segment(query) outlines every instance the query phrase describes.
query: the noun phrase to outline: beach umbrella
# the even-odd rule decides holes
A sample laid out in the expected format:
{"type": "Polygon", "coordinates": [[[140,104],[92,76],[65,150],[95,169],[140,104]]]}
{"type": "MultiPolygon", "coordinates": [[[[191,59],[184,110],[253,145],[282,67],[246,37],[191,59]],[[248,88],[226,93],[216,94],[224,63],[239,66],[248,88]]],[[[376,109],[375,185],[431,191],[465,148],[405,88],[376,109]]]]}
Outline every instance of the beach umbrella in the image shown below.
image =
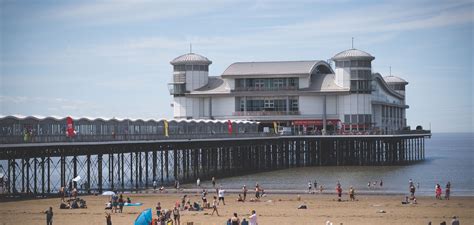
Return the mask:
{"type": "Polygon", "coordinates": [[[137,218],[135,221],[134,225],[149,225],[151,223],[152,219],[152,212],[150,207],[142,212],[141,213],[137,218]]]}
{"type": "Polygon", "coordinates": [[[77,182],[82,179],[80,178],[82,177],[78,176],[74,178],[73,177],[72,181],[77,182]]]}
{"type": "Polygon", "coordinates": [[[103,192],[102,195],[109,196],[115,195],[116,194],[112,191],[105,191],[107,192],[103,192]]]}

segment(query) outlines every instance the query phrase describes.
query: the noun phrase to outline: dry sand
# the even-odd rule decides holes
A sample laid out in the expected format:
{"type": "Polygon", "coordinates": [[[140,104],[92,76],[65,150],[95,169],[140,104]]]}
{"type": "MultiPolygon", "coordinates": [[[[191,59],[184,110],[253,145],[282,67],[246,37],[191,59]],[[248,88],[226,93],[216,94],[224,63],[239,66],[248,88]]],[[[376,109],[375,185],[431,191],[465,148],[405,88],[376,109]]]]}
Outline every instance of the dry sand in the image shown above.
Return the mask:
{"type": "MultiPolygon", "coordinates": [[[[318,224],[323,225],[328,219],[335,225],[343,224],[348,225],[389,224],[415,224],[426,225],[430,221],[434,224],[438,224],[443,221],[450,222],[453,215],[460,217],[461,224],[474,224],[474,197],[454,197],[450,200],[437,200],[432,197],[419,197],[417,205],[402,205],[401,201],[405,196],[386,196],[362,195],[356,196],[358,201],[353,202],[347,201],[337,202],[334,195],[302,194],[301,201],[297,201],[297,195],[291,194],[277,194],[264,197],[261,202],[235,202],[237,194],[227,194],[226,199],[226,205],[221,204],[218,208],[220,216],[209,216],[211,210],[196,212],[185,211],[181,213],[181,225],[189,221],[193,221],[195,225],[224,225],[234,212],[238,213],[239,217],[248,217],[252,209],[257,210],[259,225],[306,224],[318,224]],[[296,209],[300,204],[306,204],[309,209],[296,209]],[[387,213],[377,213],[382,209],[387,213]]],[[[45,216],[44,212],[49,206],[53,207],[54,217],[53,224],[68,225],[88,225],[105,224],[104,207],[110,197],[104,196],[83,196],[88,204],[88,209],[59,209],[60,198],[56,198],[0,202],[0,224],[19,225],[45,224],[45,216]]],[[[133,202],[141,202],[145,205],[138,207],[124,207],[124,213],[112,214],[113,225],[131,225],[139,213],[146,208],[154,209],[156,202],[160,201],[164,208],[172,208],[175,202],[180,199],[183,194],[169,193],[164,194],[154,193],[146,194],[124,194],[130,196],[133,202]]],[[[192,201],[198,201],[201,197],[197,194],[188,194],[192,201]]],[[[207,199],[212,198],[212,192],[207,199]]],[[[346,200],[348,195],[343,196],[346,200]]]]}

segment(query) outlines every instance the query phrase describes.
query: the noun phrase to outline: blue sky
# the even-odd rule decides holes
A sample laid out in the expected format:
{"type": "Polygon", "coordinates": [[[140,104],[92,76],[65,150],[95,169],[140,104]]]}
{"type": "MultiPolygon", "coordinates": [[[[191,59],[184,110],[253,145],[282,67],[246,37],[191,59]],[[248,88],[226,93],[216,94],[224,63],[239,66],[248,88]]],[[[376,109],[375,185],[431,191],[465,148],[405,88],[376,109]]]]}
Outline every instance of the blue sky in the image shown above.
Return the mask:
{"type": "Polygon", "coordinates": [[[473,53],[474,7],[472,1],[355,1],[333,0],[297,1],[141,1],[0,1],[0,64],[0,115],[39,115],[135,118],[172,118],[171,98],[166,85],[172,80],[170,60],[189,51],[189,43],[193,43],[193,51],[211,59],[210,75],[220,75],[229,64],[238,61],[252,61],[328,59],[337,53],[351,47],[351,37],[355,38],[354,47],[368,52],[375,56],[372,70],[388,76],[390,65],[393,74],[408,80],[407,101],[411,108],[407,110],[408,125],[415,126],[420,124],[437,132],[473,132],[473,53]]]}

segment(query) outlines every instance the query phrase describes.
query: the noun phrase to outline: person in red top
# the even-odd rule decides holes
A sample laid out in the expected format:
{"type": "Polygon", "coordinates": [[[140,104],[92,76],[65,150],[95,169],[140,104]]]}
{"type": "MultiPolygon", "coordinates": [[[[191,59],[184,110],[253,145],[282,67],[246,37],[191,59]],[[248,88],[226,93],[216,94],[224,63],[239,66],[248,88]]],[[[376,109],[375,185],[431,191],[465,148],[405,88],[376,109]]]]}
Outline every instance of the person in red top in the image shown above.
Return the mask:
{"type": "Polygon", "coordinates": [[[435,195],[436,193],[436,199],[441,199],[442,191],[441,187],[438,183],[436,186],[435,195]]]}
{"type": "Polygon", "coordinates": [[[339,183],[336,187],[336,191],[338,196],[338,201],[341,201],[342,192],[342,188],[340,184],[339,183]]]}

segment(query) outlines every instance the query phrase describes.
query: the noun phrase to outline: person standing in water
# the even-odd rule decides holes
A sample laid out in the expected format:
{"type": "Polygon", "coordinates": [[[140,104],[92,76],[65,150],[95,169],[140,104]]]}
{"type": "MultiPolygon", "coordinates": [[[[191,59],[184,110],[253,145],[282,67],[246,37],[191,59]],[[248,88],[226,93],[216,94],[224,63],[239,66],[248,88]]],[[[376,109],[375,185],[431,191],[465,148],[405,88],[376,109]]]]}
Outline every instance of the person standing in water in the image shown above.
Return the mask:
{"type": "Polygon", "coordinates": [[[450,189],[451,185],[449,181],[446,185],[445,192],[445,199],[448,200],[449,200],[450,196],[450,189]]]}
{"type": "Polygon", "coordinates": [[[216,182],[215,177],[212,177],[212,183],[214,189],[216,186],[216,182]]]}
{"type": "Polygon", "coordinates": [[[245,184],[242,188],[243,194],[243,200],[245,203],[246,199],[246,198],[248,190],[245,184]]]}

